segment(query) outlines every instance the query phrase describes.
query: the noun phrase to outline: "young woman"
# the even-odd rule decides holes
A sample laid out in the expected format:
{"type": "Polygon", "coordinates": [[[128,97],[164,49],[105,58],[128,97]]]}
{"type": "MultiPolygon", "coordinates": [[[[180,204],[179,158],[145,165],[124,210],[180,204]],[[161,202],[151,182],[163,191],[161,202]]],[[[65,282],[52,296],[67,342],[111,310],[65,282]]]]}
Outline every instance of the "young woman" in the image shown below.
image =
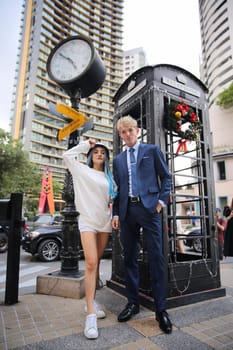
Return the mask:
{"type": "Polygon", "coordinates": [[[98,337],[97,318],[105,318],[105,313],[95,301],[96,283],[98,278],[99,264],[102,256],[106,247],[111,230],[111,203],[116,194],[116,187],[109,168],[109,151],[106,146],[91,139],[89,139],[66,151],[63,156],[66,165],[72,175],[73,181],[76,208],[79,213],[78,221],[82,246],[84,251],[85,261],[85,287],[86,307],[87,315],[85,324],[84,335],[89,339],[94,339],[98,337]],[[80,161],[80,153],[87,153],[87,165],[80,161]]]}

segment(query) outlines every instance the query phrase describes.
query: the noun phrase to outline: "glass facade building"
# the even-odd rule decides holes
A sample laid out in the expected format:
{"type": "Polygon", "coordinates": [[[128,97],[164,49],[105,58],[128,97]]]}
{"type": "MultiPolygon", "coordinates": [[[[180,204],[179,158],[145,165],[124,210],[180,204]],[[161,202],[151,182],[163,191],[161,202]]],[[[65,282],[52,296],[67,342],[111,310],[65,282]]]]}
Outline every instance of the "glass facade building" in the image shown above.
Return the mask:
{"type": "Polygon", "coordinates": [[[63,181],[65,168],[62,159],[62,155],[67,146],[67,138],[60,141],[57,140],[57,132],[68,122],[51,112],[50,104],[55,105],[57,101],[70,105],[70,99],[58,85],[49,79],[46,69],[47,60],[52,48],[63,39],[75,35],[83,35],[89,38],[102,59],[106,68],[106,78],[100,89],[94,94],[89,97],[81,99],[80,111],[94,120],[94,128],[83,135],[84,139],[90,137],[103,142],[112,150],[112,129],[113,103],[112,98],[122,81],[123,73],[122,27],[123,15],[123,0],[106,0],[102,1],[84,0],[25,0],[23,3],[18,58],[12,103],[11,130],[13,137],[22,141],[25,150],[29,152],[30,160],[38,165],[38,170],[42,173],[46,165],[49,165],[55,179],[59,181],[63,181]]]}
{"type": "Polygon", "coordinates": [[[200,19],[201,31],[202,53],[202,58],[203,62],[202,69],[202,77],[209,89],[209,97],[210,107],[214,103],[219,93],[223,91],[233,80],[233,61],[232,57],[233,53],[233,6],[233,2],[228,0],[200,0],[200,19]]]}
{"type": "Polygon", "coordinates": [[[124,79],[125,79],[130,75],[140,68],[147,65],[146,53],[142,47],[138,47],[140,48],[131,49],[131,50],[124,51],[123,56],[123,69],[124,79]]]}
{"type": "Polygon", "coordinates": [[[213,137],[213,151],[216,203],[217,207],[223,208],[224,205],[229,204],[233,196],[233,108],[225,109],[221,108],[216,104],[219,94],[227,88],[233,81],[233,0],[199,0],[200,25],[201,33],[202,53],[201,80],[205,83],[208,88],[210,125],[213,137]]]}

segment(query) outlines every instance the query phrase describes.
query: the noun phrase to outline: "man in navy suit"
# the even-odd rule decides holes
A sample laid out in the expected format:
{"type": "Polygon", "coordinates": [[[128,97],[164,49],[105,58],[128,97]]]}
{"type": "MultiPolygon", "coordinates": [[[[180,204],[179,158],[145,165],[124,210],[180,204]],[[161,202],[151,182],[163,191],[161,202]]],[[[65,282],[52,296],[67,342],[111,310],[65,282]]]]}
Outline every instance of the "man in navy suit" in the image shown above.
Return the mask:
{"type": "Polygon", "coordinates": [[[123,322],[128,321],[131,317],[139,312],[139,281],[138,260],[139,246],[138,241],[140,228],[143,228],[143,233],[145,238],[149,261],[152,294],[154,298],[156,314],[156,319],[159,323],[160,328],[167,334],[172,333],[172,324],[166,311],[166,296],[167,292],[166,279],[162,242],[161,210],[168,202],[171,189],[171,175],[169,171],[163,155],[158,145],[144,144],[138,142],[138,134],[139,130],[136,120],[130,116],[126,116],[119,119],[117,123],[117,128],[120,137],[126,146],[124,151],[117,155],[113,161],[113,170],[114,178],[118,187],[118,194],[113,205],[113,214],[112,225],[113,229],[120,229],[121,239],[124,249],[124,257],[127,304],[118,317],[118,322],[123,322]],[[132,161],[131,152],[134,158],[132,161]]]}

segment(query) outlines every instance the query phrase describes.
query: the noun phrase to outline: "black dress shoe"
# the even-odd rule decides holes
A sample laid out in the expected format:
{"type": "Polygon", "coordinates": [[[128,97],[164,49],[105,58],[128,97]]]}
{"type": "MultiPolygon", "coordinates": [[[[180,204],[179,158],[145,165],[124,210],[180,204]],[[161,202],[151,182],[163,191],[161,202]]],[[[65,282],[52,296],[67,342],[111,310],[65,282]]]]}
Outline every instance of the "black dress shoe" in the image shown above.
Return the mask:
{"type": "Polygon", "coordinates": [[[166,311],[161,311],[163,312],[156,313],[156,319],[159,323],[159,326],[162,331],[168,334],[170,334],[172,331],[172,324],[170,320],[166,311]]]}
{"type": "Polygon", "coordinates": [[[125,322],[129,320],[132,316],[138,313],[139,313],[139,305],[138,305],[131,303],[127,303],[126,307],[123,310],[119,315],[118,317],[118,321],[121,322],[125,322]]]}

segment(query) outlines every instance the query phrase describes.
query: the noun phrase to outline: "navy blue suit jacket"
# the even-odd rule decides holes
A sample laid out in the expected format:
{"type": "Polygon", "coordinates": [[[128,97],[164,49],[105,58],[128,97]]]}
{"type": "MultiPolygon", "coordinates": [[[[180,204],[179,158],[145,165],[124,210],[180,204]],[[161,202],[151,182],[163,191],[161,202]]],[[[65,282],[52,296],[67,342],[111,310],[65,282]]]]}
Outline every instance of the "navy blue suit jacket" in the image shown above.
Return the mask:
{"type": "MultiPolygon", "coordinates": [[[[147,209],[152,213],[154,213],[159,200],[161,200],[166,204],[168,201],[171,189],[171,175],[169,171],[162,152],[158,145],[146,144],[140,143],[138,151],[137,162],[137,175],[139,191],[139,195],[144,206],[147,209]]],[[[121,221],[125,220],[128,205],[129,183],[127,161],[127,152],[126,150],[114,157],[113,164],[113,170],[114,178],[118,186],[118,194],[113,205],[113,216],[118,215],[121,221]]]]}

